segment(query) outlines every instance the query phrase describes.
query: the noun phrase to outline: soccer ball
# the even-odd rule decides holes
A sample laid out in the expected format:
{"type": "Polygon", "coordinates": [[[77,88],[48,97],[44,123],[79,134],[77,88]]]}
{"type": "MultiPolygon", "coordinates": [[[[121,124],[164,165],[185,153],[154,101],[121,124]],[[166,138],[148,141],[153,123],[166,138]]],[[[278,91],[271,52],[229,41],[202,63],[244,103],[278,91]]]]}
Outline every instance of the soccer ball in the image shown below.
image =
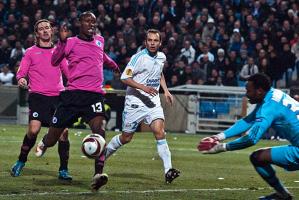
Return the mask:
{"type": "Polygon", "coordinates": [[[89,134],[83,139],[81,149],[84,155],[89,158],[92,159],[99,157],[102,153],[106,145],[106,141],[105,140],[101,135],[95,134],[89,134]]]}

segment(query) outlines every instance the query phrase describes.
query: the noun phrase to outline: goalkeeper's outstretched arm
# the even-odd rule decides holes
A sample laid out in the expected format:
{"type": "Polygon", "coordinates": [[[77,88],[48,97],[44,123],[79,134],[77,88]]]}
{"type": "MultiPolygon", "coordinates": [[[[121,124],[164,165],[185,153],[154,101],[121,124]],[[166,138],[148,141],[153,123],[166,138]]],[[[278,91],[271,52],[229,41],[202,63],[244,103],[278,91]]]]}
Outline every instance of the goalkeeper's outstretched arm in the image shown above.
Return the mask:
{"type": "Polygon", "coordinates": [[[229,138],[239,135],[247,131],[253,126],[255,119],[256,112],[258,108],[256,107],[250,114],[242,119],[238,120],[236,123],[229,128],[223,132],[217,135],[216,136],[220,139],[218,140],[223,140],[229,138]]]}
{"type": "Polygon", "coordinates": [[[266,131],[270,126],[271,123],[270,123],[265,119],[260,122],[256,122],[249,131],[250,132],[246,135],[230,142],[226,144],[226,150],[230,151],[242,149],[255,145],[262,137],[266,131]]]}

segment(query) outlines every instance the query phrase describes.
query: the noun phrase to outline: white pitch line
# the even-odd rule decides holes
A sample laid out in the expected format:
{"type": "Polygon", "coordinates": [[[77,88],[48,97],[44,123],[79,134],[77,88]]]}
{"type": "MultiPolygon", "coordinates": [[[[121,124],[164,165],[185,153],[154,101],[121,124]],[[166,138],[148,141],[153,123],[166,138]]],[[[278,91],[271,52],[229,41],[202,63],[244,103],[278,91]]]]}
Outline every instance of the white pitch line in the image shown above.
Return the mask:
{"type": "MultiPolygon", "coordinates": [[[[89,192],[42,192],[28,193],[8,194],[0,194],[0,197],[10,197],[29,196],[37,196],[56,195],[80,195],[91,194],[104,193],[108,194],[110,193],[127,194],[138,193],[136,194],[155,193],[159,193],[178,192],[182,192],[201,191],[246,191],[271,189],[269,188],[256,188],[254,189],[246,188],[200,188],[197,188],[193,189],[174,189],[158,190],[160,189],[154,190],[136,190],[110,191],[106,190],[102,191],[98,191],[97,193],[89,192]]],[[[299,189],[299,187],[286,187],[289,189],[299,189]]]]}

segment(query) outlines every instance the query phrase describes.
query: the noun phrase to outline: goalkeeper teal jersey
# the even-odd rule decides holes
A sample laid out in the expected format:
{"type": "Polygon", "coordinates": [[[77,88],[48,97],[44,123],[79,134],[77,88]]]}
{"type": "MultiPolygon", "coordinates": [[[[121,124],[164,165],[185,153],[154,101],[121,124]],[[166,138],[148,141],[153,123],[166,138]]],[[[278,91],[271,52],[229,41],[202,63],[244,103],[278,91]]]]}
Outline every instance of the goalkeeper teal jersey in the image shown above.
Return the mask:
{"type": "Polygon", "coordinates": [[[269,92],[266,95],[262,103],[256,105],[256,107],[249,115],[242,119],[236,122],[233,126],[228,129],[224,131],[225,138],[229,138],[240,134],[247,131],[244,136],[230,142],[226,146],[227,150],[236,150],[245,148],[256,144],[268,130],[271,126],[275,130],[280,137],[286,139],[293,145],[299,147],[299,103],[288,95],[280,90],[275,89],[271,88],[269,92]]]}

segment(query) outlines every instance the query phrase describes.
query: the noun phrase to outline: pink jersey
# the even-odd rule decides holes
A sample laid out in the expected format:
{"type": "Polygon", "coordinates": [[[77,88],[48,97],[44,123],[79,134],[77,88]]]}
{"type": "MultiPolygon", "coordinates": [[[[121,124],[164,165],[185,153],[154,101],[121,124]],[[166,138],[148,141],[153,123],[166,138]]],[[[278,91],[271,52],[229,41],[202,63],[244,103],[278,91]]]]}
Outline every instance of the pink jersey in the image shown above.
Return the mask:
{"type": "Polygon", "coordinates": [[[33,93],[37,93],[48,96],[58,96],[60,92],[64,90],[62,78],[62,71],[66,77],[68,76],[67,67],[67,63],[65,59],[60,63],[59,67],[54,67],[51,63],[51,59],[54,49],[54,47],[45,48],[34,45],[26,50],[25,54],[21,61],[19,69],[17,73],[17,79],[24,78],[28,77],[29,81],[28,88],[29,86],[29,92],[33,93]]]}
{"type": "Polygon", "coordinates": [[[52,62],[53,65],[58,65],[65,56],[68,62],[68,68],[69,74],[67,90],[79,90],[90,91],[105,94],[104,90],[102,89],[104,80],[103,73],[103,64],[104,64],[113,69],[117,69],[118,67],[116,63],[104,53],[104,38],[99,35],[95,35],[93,40],[89,41],[80,39],[77,37],[72,37],[68,38],[66,42],[59,41],[57,47],[53,53],[52,62]]]}

